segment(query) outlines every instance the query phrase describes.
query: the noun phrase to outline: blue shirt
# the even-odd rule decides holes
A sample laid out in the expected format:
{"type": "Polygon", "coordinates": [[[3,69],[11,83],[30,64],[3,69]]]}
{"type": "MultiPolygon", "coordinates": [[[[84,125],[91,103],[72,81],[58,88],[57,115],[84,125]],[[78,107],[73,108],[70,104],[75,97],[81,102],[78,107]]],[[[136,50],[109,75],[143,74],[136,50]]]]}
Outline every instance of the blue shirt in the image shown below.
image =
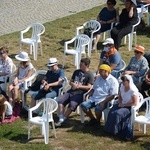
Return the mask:
{"type": "MultiPolygon", "coordinates": [[[[58,70],[54,72],[55,71],[49,70],[47,71],[46,76],[45,74],[48,83],[52,83],[56,82],[60,79],[64,79],[65,76],[63,70],[59,69],[58,70]]],[[[62,83],[61,85],[51,87],[53,88],[51,89],[55,91],[58,92],[59,88],[63,87],[62,86],[62,83]]]]}
{"type": "Polygon", "coordinates": [[[123,67],[122,64],[121,56],[119,52],[117,51],[115,54],[111,55],[108,57],[105,55],[107,53],[104,51],[103,50],[100,56],[101,59],[103,59],[103,63],[106,64],[108,64],[110,66],[112,64],[117,64],[116,68],[113,70],[119,70],[123,67]]]}

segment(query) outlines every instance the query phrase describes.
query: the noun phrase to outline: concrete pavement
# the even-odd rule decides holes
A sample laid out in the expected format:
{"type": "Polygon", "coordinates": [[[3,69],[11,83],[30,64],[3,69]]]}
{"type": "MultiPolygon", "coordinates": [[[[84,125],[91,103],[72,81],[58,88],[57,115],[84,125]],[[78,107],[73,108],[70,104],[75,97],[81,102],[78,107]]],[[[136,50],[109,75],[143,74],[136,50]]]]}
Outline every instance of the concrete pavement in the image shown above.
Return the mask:
{"type": "Polygon", "coordinates": [[[0,36],[6,34],[11,33],[17,31],[21,31],[21,30],[26,28],[29,24],[37,22],[44,23],[73,14],[79,12],[90,9],[94,7],[98,6],[104,3],[107,0],[1,0],[0,9],[0,36]]]}

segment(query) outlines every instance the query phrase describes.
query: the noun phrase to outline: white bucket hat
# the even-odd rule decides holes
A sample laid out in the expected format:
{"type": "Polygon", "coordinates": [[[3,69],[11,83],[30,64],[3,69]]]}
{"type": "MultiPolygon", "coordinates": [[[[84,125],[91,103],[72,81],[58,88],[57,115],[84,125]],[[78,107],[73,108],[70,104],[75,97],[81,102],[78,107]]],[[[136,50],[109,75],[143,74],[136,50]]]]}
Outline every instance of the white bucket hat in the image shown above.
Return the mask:
{"type": "Polygon", "coordinates": [[[53,66],[56,64],[58,63],[56,62],[58,62],[56,58],[50,58],[48,63],[47,66],[50,66],[48,67],[53,66]]]}
{"type": "Polygon", "coordinates": [[[112,38],[108,38],[104,41],[103,45],[112,44],[114,44],[114,40],[112,38]]]}
{"type": "Polygon", "coordinates": [[[24,52],[20,52],[19,54],[15,56],[16,59],[20,61],[29,61],[30,59],[28,55],[28,53],[24,52]]]}

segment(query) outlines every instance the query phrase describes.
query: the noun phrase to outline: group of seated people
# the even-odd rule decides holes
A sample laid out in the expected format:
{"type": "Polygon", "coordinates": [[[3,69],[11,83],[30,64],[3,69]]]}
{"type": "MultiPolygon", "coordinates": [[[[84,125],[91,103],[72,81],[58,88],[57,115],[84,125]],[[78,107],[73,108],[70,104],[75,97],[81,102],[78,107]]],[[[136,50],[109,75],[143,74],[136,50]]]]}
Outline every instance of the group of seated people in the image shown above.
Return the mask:
{"type": "MultiPolygon", "coordinates": [[[[65,121],[73,111],[75,111],[80,104],[83,111],[91,119],[85,126],[91,126],[95,128],[95,129],[99,129],[100,125],[100,120],[102,115],[102,111],[108,106],[106,105],[118,95],[118,104],[114,105],[111,109],[108,116],[104,129],[107,132],[114,134],[118,134],[125,138],[129,136],[131,131],[128,129],[128,125],[130,122],[131,111],[131,107],[137,105],[139,100],[139,91],[144,95],[142,96],[147,97],[145,91],[149,89],[150,85],[150,72],[147,61],[145,57],[143,57],[144,51],[144,46],[136,46],[134,51],[135,55],[131,59],[128,65],[122,73],[121,79],[122,83],[117,82],[118,77],[116,74],[116,70],[119,71],[122,67],[122,59],[120,54],[118,51],[122,37],[131,32],[131,27],[137,20],[137,13],[135,7],[135,5],[132,0],[126,0],[125,8],[120,15],[119,24],[111,30],[111,38],[106,39],[103,44],[104,48],[101,54],[96,77],[94,77],[93,73],[89,70],[90,64],[90,58],[82,58],[80,64],[80,69],[75,70],[72,75],[71,79],[69,83],[71,87],[70,89],[57,99],[58,103],[59,117],[59,121],[55,123],[55,126],[59,127],[63,125],[65,121]],[[83,94],[90,90],[85,99],[83,99],[83,94]],[[90,108],[95,108],[95,116],[94,116],[90,108]],[[143,80],[139,81],[140,76],[143,80]],[[64,108],[67,106],[67,109],[64,108]]],[[[30,77],[34,72],[34,67],[30,61],[29,54],[25,52],[21,52],[14,57],[19,61],[16,74],[14,79],[10,83],[8,90],[9,94],[9,99],[5,93],[1,92],[0,97],[0,113],[1,121],[3,122],[5,118],[10,118],[12,114],[16,99],[18,98],[18,92],[23,86],[24,81],[30,77]]],[[[44,78],[41,83],[42,87],[32,95],[31,103],[30,104],[30,108],[36,106],[36,101],[44,97],[49,98],[53,98],[58,96],[58,92],[60,87],[61,87],[65,77],[64,71],[58,67],[58,60],[55,58],[50,58],[47,65],[48,70],[44,78]]],[[[106,8],[100,12],[98,19],[101,23],[102,27],[97,34],[97,42],[99,41],[100,33],[105,31],[110,28],[110,24],[116,20],[116,14],[118,14],[114,8],[116,1],[114,0],[107,0],[108,9],[106,8]],[[107,20],[101,18],[106,11],[109,17],[111,15],[113,16],[107,20]]],[[[3,47],[0,50],[0,63],[1,67],[0,78],[1,82],[4,82],[4,76],[11,74],[12,66],[13,63],[11,58],[8,57],[8,50],[3,47]]]]}
{"type": "Polygon", "coordinates": [[[96,38],[95,42],[93,46],[93,50],[97,49],[97,45],[99,41],[101,34],[102,33],[106,31],[111,30],[110,33],[111,38],[114,40],[114,45],[116,50],[118,51],[121,44],[121,42],[122,38],[132,32],[132,26],[136,24],[138,21],[138,16],[137,7],[139,7],[139,3],[136,2],[136,0],[124,0],[125,8],[124,7],[119,15],[119,8],[116,8],[115,10],[116,0],[107,0],[107,7],[104,7],[100,12],[97,17],[97,21],[99,22],[101,26],[100,30],[95,33],[94,34],[94,35],[96,38]],[[112,25],[113,22],[113,27],[112,25]]]}

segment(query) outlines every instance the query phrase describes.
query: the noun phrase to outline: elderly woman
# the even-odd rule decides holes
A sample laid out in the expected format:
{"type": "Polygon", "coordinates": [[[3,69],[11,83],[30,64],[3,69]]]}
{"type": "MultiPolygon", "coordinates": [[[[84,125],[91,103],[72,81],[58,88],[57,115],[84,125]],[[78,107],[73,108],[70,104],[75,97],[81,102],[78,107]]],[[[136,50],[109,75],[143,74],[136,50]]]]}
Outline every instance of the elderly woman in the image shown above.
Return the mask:
{"type": "Polygon", "coordinates": [[[125,75],[121,77],[122,83],[120,87],[118,102],[118,104],[115,104],[111,109],[108,115],[107,121],[105,125],[104,130],[109,133],[111,133],[115,135],[119,134],[123,139],[130,138],[132,139],[133,138],[133,134],[129,125],[130,125],[131,113],[131,107],[137,105],[139,100],[139,93],[137,88],[134,84],[131,76],[129,75],[125,75]]]}
{"type": "Polygon", "coordinates": [[[119,24],[112,29],[111,32],[111,36],[114,40],[115,47],[118,51],[121,43],[121,41],[124,36],[129,34],[130,32],[131,34],[132,26],[132,25],[136,24],[138,20],[138,16],[136,6],[136,1],[134,0],[126,0],[125,4],[125,8],[122,11],[119,17],[119,24]]]}
{"type": "Polygon", "coordinates": [[[148,63],[146,58],[143,55],[144,51],[144,47],[142,46],[136,46],[134,51],[135,55],[135,56],[132,57],[129,63],[124,72],[124,74],[127,74],[132,75],[133,81],[136,84],[140,83],[139,82],[139,78],[141,77],[145,78],[143,77],[145,76],[147,72],[149,67],[148,68],[148,63]]]}
{"type": "Polygon", "coordinates": [[[97,21],[99,21],[101,25],[101,29],[97,32],[95,33],[96,37],[96,39],[95,43],[93,47],[93,49],[96,49],[97,47],[97,43],[99,42],[100,36],[101,33],[106,31],[110,29],[111,27],[111,23],[116,21],[117,16],[119,15],[118,12],[119,9],[115,9],[114,7],[116,4],[116,0],[107,0],[107,7],[105,7],[102,9],[97,17],[97,21]]]}
{"type": "Polygon", "coordinates": [[[16,59],[20,61],[18,65],[18,68],[17,73],[15,79],[11,82],[13,83],[9,86],[9,90],[10,96],[9,100],[12,105],[13,107],[15,103],[15,101],[18,97],[18,91],[22,86],[23,88],[23,83],[25,79],[29,78],[32,74],[33,72],[33,68],[34,68],[30,61],[28,54],[25,52],[20,52],[19,54],[15,56],[16,59]]]}
{"type": "Polygon", "coordinates": [[[100,56],[100,60],[99,64],[98,69],[101,64],[106,64],[110,66],[111,68],[111,72],[112,70],[111,74],[115,77],[117,78],[117,74],[116,74],[115,70],[118,71],[122,68],[122,61],[120,53],[115,49],[114,44],[114,40],[111,38],[109,38],[105,40],[103,44],[104,46],[104,48],[100,56]]]}

